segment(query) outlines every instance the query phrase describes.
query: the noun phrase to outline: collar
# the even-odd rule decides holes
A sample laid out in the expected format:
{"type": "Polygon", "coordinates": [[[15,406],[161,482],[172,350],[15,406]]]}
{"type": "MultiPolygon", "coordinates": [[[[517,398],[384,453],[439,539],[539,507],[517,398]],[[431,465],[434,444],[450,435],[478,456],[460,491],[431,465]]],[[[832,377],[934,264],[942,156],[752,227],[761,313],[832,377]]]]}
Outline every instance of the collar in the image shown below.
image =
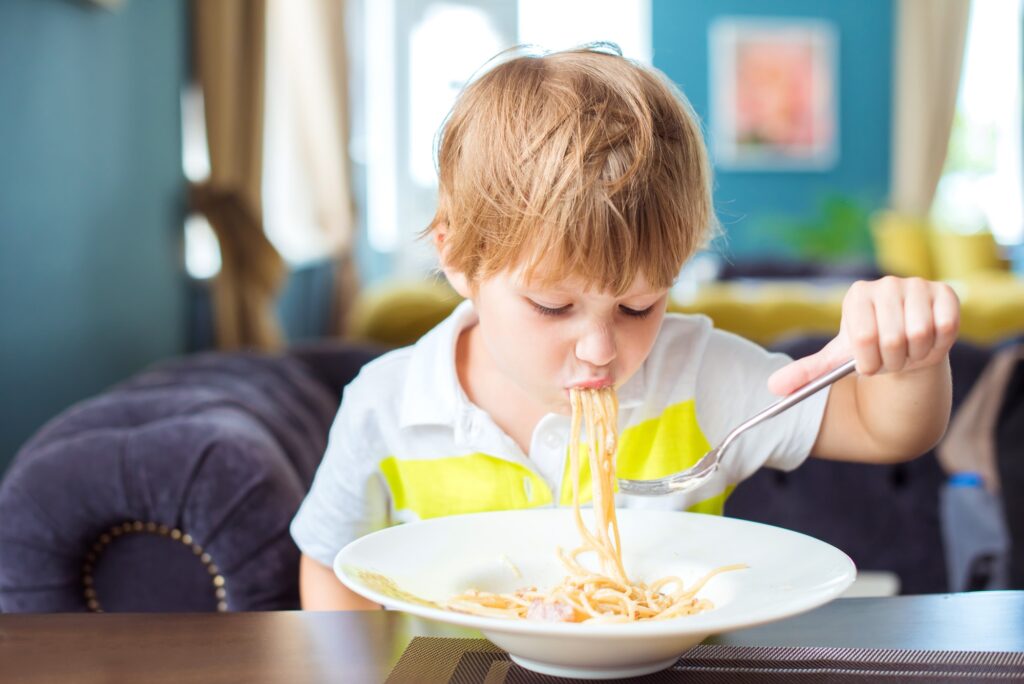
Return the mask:
{"type": "Polygon", "coordinates": [[[469,404],[459,384],[455,363],[455,349],[459,334],[478,320],[471,301],[464,299],[443,322],[424,335],[412,348],[407,377],[403,387],[403,394],[400,412],[400,426],[404,428],[416,425],[455,425],[462,404],[469,404]]]}

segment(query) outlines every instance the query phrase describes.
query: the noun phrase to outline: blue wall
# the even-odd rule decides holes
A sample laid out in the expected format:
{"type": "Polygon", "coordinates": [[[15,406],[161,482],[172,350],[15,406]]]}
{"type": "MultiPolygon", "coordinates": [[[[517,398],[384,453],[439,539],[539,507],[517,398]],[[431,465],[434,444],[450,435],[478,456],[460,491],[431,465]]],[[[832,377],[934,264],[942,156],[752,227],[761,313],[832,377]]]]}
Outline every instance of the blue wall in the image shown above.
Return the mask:
{"type": "Polygon", "coordinates": [[[708,29],[713,20],[723,16],[818,17],[832,22],[838,32],[840,157],[835,167],[825,172],[733,172],[716,169],[715,204],[726,233],[726,253],[738,259],[767,254],[787,255],[787,249],[769,233],[768,227],[783,217],[799,222],[819,214],[822,199],[832,193],[844,194],[871,210],[881,205],[888,194],[890,147],[892,45],[895,9],[891,0],[668,0],[652,0],[654,64],[682,88],[704,123],[709,119],[708,29]]]}
{"type": "Polygon", "coordinates": [[[117,11],[100,10],[81,0],[1,0],[0,11],[0,472],[20,443],[39,425],[72,402],[90,395],[156,359],[179,353],[184,343],[183,283],[180,243],[184,186],[181,163],[179,90],[187,67],[187,20],[185,0],[129,0],[117,11]]]}

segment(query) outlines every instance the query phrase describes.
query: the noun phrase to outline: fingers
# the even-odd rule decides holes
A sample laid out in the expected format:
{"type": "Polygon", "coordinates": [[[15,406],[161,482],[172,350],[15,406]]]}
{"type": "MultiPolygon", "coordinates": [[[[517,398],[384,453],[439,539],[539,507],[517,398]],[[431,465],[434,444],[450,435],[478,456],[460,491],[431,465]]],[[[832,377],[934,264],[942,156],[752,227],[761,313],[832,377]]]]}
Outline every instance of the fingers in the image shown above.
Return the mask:
{"type": "Polygon", "coordinates": [[[881,359],[881,370],[896,372],[902,370],[906,364],[908,352],[908,342],[905,321],[904,281],[894,278],[884,278],[877,283],[876,294],[872,299],[878,334],[878,354],[881,359]]]}
{"type": "Polygon", "coordinates": [[[907,345],[907,357],[908,363],[921,362],[928,358],[935,346],[935,319],[931,287],[928,282],[918,278],[910,278],[905,283],[903,304],[907,345]]]}
{"type": "Polygon", "coordinates": [[[872,283],[857,282],[851,287],[843,303],[843,332],[855,360],[858,373],[868,376],[877,372],[882,368],[882,357],[879,347],[879,334],[875,308],[872,298],[872,283]]]}
{"type": "Polygon", "coordinates": [[[819,352],[790,363],[778,370],[769,377],[768,388],[772,393],[780,396],[787,395],[811,381],[832,370],[846,360],[847,356],[840,351],[837,357],[837,351],[839,347],[838,338],[832,341],[819,352]]]}
{"type": "Polygon", "coordinates": [[[935,337],[933,347],[943,355],[949,351],[956,339],[959,330],[960,316],[960,307],[959,300],[952,288],[942,283],[933,283],[934,289],[932,307],[934,317],[935,337]]]}
{"type": "Polygon", "coordinates": [[[950,286],[917,278],[898,278],[889,276],[873,282],[860,281],[852,285],[844,299],[840,334],[819,352],[781,368],[769,378],[768,389],[779,396],[788,394],[853,357],[858,371],[861,375],[872,375],[882,372],[896,372],[934,364],[943,359],[955,341],[959,326],[959,301],[950,286]]]}
{"type": "Polygon", "coordinates": [[[805,384],[815,376],[813,370],[817,365],[817,354],[790,363],[776,371],[769,377],[768,384],[769,391],[779,396],[787,395],[805,384]]]}
{"type": "Polygon", "coordinates": [[[933,364],[944,358],[955,341],[959,327],[959,301],[950,286],[917,278],[902,279],[889,276],[873,282],[858,282],[851,287],[843,303],[843,315],[840,337],[845,340],[861,374],[870,375],[880,372],[895,372],[933,364]]]}

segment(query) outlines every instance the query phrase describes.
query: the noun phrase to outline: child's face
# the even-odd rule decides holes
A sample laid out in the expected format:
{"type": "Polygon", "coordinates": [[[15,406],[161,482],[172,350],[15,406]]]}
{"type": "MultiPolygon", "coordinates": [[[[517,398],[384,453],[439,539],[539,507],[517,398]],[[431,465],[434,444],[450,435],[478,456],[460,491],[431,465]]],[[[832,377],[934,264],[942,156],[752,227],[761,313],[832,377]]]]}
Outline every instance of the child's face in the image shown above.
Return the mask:
{"type": "Polygon", "coordinates": [[[569,389],[576,386],[598,388],[608,386],[620,387],[636,372],[650,352],[664,317],[668,289],[653,289],[641,275],[622,297],[589,290],[580,282],[569,280],[554,288],[535,287],[523,282],[518,273],[504,272],[480,282],[472,298],[480,321],[479,333],[491,367],[516,384],[549,412],[569,412],[569,389]]]}

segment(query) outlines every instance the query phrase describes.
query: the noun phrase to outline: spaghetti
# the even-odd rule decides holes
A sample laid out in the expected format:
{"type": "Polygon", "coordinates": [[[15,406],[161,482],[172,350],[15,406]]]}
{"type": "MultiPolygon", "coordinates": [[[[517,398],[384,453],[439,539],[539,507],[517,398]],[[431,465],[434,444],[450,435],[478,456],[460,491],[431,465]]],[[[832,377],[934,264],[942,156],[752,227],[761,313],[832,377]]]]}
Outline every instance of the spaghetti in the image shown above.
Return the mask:
{"type": "Polygon", "coordinates": [[[570,392],[572,414],[569,452],[573,487],[573,514],[583,544],[568,553],[559,548],[558,555],[569,574],[553,589],[544,592],[532,587],[505,594],[471,590],[451,599],[445,606],[451,610],[485,616],[573,622],[626,622],[667,619],[699,613],[713,608],[712,601],[695,596],[713,576],[746,566],[733,565],[715,569],[688,587],[676,576],[665,577],[650,584],[630,581],[624,569],[615,506],[618,399],[612,388],[594,390],[573,388],[570,392]],[[595,530],[588,529],[581,516],[579,483],[581,431],[584,426],[591,477],[595,530]],[[579,562],[579,557],[588,552],[596,555],[601,572],[591,571],[579,562]]]}

